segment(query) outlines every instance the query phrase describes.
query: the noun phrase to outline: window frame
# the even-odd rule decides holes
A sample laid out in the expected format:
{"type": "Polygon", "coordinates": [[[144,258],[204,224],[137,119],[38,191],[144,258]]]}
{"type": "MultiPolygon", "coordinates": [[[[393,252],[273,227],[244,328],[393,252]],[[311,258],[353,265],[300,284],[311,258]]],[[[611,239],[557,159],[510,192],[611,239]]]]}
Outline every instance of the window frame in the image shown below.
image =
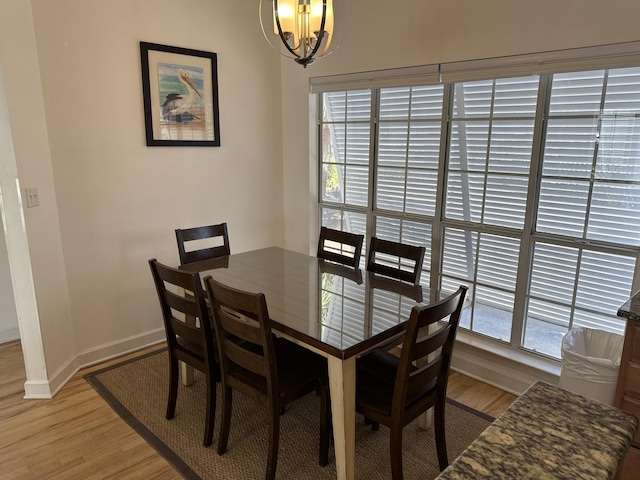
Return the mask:
{"type": "MultiPolygon", "coordinates": [[[[539,355],[555,361],[560,359],[524,348],[527,306],[530,296],[530,284],[534,258],[533,251],[537,243],[567,246],[575,249],[581,255],[584,250],[625,255],[637,259],[630,291],[635,291],[640,283],[640,246],[623,246],[607,242],[581,240],[535,231],[538,209],[537,205],[543,178],[542,172],[546,137],[549,118],[549,105],[553,83],[553,70],[540,75],[533,126],[533,134],[524,219],[522,229],[511,229],[506,227],[477,225],[470,230],[481,234],[490,234],[518,238],[520,242],[516,282],[513,310],[510,339],[507,343],[509,348],[531,354],[539,355]]],[[[319,172],[318,179],[318,226],[323,222],[321,212],[326,208],[366,214],[366,229],[365,240],[374,235],[377,217],[419,222],[431,225],[431,255],[425,262],[425,268],[428,272],[428,285],[434,285],[439,288],[443,279],[442,268],[444,245],[444,234],[446,227],[470,231],[468,222],[445,218],[446,198],[453,121],[454,83],[443,84],[440,147],[438,165],[435,216],[421,215],[378,208],[376,200],[379,134],[381,121],[379,117],[381,89],[391,86],[388,74],[380,87],[371,88],[371,107],[368,206],[362,207],[323,201],[322,166],[322,129],[325,124],[322,120],[323,104],[322,93],[331,89],[324,90],[317,95],[318,117],[317,115],[319,172]]],[[[597,64],[605,64],[607,69],[628,67],[630,63],[636,62],[634,66],[640,66],[640,57],[634,56],[632,61],[626,56],[611,55],[605,59],[599,57],[594,60],[597,64]],[[625,60],[618,63],[621,57],[625,60]]],[[[582,59],[582,70],[594,69],[594,63],[582,59]]],[[[566,61],[575,68],[575,62],[566,61]]],[[[403,191],[406,197],[406,179],[403,191]]],[[[490,340],[498,341],[491,337],[485,337],[490,340]]],[[[575,302],[570,308],[575,309],[575,302]]],[[[486,75],[487,68],[481,76],[486,75]]],[[[579,281],[576,275],[575,284],[579,281]]],[[[561,67],[557,73],[563,72],[561,67]]]]}

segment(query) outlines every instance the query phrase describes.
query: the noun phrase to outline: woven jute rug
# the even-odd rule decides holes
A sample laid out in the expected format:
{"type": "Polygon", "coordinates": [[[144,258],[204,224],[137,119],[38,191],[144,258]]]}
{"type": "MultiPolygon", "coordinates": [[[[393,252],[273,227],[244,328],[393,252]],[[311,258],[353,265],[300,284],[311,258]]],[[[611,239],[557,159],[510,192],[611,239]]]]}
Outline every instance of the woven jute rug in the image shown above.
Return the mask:
{"type": "MultiPolygon", "coordinates": [[[[169,421],[164,418],[168,389],[168,358],[166,350],[149,354],[89,374],[84,377],[100,394],[114,410],[187,479],[209,479],[242,480],[263,478],[265,473],[268,441],[268,420],[266,409],[241,394],[234,392],[233,412],[227,453],[219,457],[216,452],[219,425],[219,410],[217,414],[213,447],[203,447],[205,401],[204,378],[197,371],[194,384],[188,387],[180,385],[175,418],[169,421]]],[[[276,478],[284,480],[328,480],[336,478],[335,459],[331,448],[329,465],[323,468],[318,465],[319,423],[319,396],[311,394],[288,406],[281,419],[279,452],[276,478]]],[[[385,480],[391,477],[389,454],[389,431],[383,426],[376,432],[365,426],[361,415],[356,415],[356,479],[385,480]]],[[[403,434],[403,462],[405,480],[427,480],[435,478],[439,473],[433,430],[421,430],[415,423],[405,427],[403,434]]],[[[446,409],[446,428],[448,451],[450,461],[460,454],[491,422],[492,418],[449,400],[446,409]]]]}

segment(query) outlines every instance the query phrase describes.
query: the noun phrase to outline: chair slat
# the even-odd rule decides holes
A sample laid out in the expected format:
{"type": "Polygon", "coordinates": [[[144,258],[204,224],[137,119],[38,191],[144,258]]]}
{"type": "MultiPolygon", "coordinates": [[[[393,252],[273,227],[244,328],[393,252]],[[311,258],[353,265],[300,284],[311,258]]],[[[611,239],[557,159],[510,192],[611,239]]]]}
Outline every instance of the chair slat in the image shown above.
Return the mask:
{"type": "Polygon", "coordinates": [[[375,273],[411,283],[415,285],[419,284],[421,275],[423,261],[426,249],[421,246],[416,246],[380,239],[376,237],[372,237],[369,247],[369,251],[367,263],[367,270],[375,273]],[[392,264],[382,259],[378,259],[379,255],[395,257],[392,264]]]}
{"type": "MultiPolygon", "coordinates": [[[[176,318],[171,318],[171,327],[174,334],[178,337],[183,339],[190,344],[196,345],[202,347],[202,336],[201,329],[195,326],[189,325],[183,321],[176,318]]],[[[193,353],[196,354],[195,350],[193,353]]]]}
{"type": "Polygon", "coordinates": [[[360,263],[361,252],[364,239],[363,235],[331,229],[323,226],[321,228],[318,245],[317,257],[356,268],[360,263]],[[333,250],[327,246],[328,241],[339,245],[339,249],[333,250]]]}
{"type": "Polygon", "coordinates": [[[227,225],[226,223],[183,229],[176,229],[175,232],[181,265],[230,255],[230,249],[227,225]],[[187,251],[186,246],[186,242],[220,237],[222,241],[222,245],[213,247],[209,247],[195,250],[187,251]]]}
{"type": "Polygon", "coordinates": [[[198,317],[199,306],[193,298],[189,298],[184,295],[179,295],[171,291],[165,290],[163,294],[165,298],[166,303],[170,308],[189,316],[194,317],[198,317]]]}
{"type": "Polygon", "coordinates": [[[254,320],[252,325],[247,321],[251,320],[240,314],[237,316],[232,315],[229,311],[222,311],[219,317],[222,329],[226,335],[232,335],[254,344],[261,344],[263,337],[259,324],[254,320]]]}
{"type": "Polygon", "coordinates": [[[269,374],[269,370],[263,355],[251,351],[238,345],[235,341],[225,338],[224,343],[225,354],[228,358],[230,362],[250,371],[251,372],[266,378],[269,374]]]}
{"type": "Polygon", "coordinates": [[[451,332],[451,325],[447,324],[436,331],[429,334],[416,342],[413,352],[413,361],[423,358],[437,350],[445,344],[451,332]]]}

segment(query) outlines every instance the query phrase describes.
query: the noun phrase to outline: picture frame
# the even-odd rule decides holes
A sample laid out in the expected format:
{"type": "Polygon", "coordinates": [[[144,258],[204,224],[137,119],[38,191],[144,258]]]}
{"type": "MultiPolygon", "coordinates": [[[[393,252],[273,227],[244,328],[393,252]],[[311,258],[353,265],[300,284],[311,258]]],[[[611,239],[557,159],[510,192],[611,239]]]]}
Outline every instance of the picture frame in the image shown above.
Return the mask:
{"type": "Polygon", "coordinates": [[[146,146],[220,146],[220,134],[218,100],[217,53],[144,42],[140,42],[143,96],[145,120],[146,146]]]}

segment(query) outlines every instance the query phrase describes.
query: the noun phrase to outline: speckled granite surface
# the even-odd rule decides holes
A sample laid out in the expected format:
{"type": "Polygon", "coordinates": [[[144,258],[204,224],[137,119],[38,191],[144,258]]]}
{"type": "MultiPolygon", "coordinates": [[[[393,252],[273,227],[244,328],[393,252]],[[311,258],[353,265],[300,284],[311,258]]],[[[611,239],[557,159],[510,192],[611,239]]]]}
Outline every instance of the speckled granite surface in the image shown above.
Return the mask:
{"type": "Polygon", "coordinates": [[[636,418],[618,409],[542,382],[537,382],[518,398],[505,413],[501,416],[440,475],[437,479],[460,480],[486,479],[499,480],[561,480],[586,480],[615,479],[638,425],[636,418]]]}
{"type": "Polygon", "coordinates": [[[640,321],[640,291],[638,291],[624,304],[618,309],[617,315],[621,317],[633,320],[640,321]]]}

